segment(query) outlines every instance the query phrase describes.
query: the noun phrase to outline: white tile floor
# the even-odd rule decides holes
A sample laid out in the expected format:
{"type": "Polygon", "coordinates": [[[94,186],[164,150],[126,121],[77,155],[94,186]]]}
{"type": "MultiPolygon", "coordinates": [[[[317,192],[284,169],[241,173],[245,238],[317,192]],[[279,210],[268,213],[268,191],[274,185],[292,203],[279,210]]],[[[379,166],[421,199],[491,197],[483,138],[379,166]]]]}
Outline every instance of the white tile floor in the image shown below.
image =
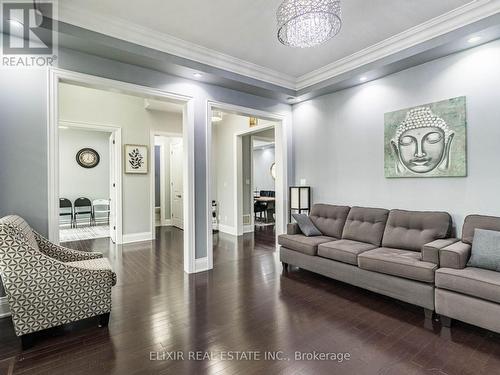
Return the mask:
{"type": "Polygon", "coordinates": [[[83,240],[99,238],[109,237],[110,231],[109,225],[83,226],[80,225],[78,228],[61,228],[59,236],[60,236],[60,242],[76,241],[83,240]]]}

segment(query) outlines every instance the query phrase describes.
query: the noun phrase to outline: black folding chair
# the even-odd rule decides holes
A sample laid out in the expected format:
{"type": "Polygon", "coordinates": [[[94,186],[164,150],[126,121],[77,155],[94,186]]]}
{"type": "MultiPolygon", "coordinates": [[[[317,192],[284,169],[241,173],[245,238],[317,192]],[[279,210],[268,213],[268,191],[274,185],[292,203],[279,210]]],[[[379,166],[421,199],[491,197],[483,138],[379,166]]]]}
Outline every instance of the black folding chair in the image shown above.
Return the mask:
{"type": "Polygon", "coordinates": [[[60,207],[59,214],[60,217],[70,216],[70,224],[71,228],[73,228],[74,220],[74,215],[73,206],[70,200],[66,198],[60,198],[60,202],[59,207],[60,207]]]}
{"type": "Polygon", "coordinates": [[[74,205],[74,224],[77,229],[78,221],[78,216],[81,215],[89,215],[89,226],[93,225],[92,224],[93,217],[92,212],[92,204],[90,200],[90,199],[83,197],[76,199],[74,205]]]}

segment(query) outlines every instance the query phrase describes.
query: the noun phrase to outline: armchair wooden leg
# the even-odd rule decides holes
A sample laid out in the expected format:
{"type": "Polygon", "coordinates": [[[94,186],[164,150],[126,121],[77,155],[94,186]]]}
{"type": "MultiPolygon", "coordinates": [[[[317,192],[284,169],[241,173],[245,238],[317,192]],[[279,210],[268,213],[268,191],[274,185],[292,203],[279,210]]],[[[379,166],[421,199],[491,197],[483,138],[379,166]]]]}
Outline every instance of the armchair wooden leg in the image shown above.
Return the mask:
{"type": "Polygon", "coordinates": [[[99,327],[107,327],[109,323],[110,315],[110,313],[106,313],[99,316],[99,327]]]}
{"type": "Polygon", "coordinates": [[[27,350],[33,347],[34,345],[34,339],[35,333],[29,333],[31,334],[26,334],[21,336],[22,350],[27,350]]]}

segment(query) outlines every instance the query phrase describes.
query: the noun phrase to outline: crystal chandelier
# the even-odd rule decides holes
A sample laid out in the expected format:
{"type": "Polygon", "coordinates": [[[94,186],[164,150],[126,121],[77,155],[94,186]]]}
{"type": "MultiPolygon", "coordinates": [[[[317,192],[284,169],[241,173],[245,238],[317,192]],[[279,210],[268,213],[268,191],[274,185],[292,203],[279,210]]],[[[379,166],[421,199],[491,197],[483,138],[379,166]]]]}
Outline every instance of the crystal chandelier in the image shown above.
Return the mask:
{"type": "Polygon", "coordinates": [[[340,0],[284,0],[278,9],[277,14],[278,38],[281,43],[288,46],[304,48],[318,45],[325,42],[336,35],[340,31],[342,24],[341,9],[340,0]]]}

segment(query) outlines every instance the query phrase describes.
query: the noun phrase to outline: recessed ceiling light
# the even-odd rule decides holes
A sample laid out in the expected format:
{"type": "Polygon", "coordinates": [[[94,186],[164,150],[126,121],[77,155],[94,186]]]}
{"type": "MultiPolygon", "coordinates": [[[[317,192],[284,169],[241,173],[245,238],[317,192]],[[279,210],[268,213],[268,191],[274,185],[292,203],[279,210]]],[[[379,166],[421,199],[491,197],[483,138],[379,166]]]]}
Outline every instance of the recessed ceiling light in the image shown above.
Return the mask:
{"type": "Polygon", "coordinates": [[[203,75],[201,73],[197,72],[192,75],[196,78],[201,78],[203,75]]]}
{"type": "Polygon", "coordinates": [[[358,79],[360,80],[358,81],[363,82],[367,81],[368,78],[365,76],[363,76],[358,79]]]}
{"type": "Polygon", "coordinates": [[[481,37],[477,36],[474,36],[470,38],[469,37],[468,42],[472,44],[473,43],[475,43],[479,41],[480,39],[481,41],[481,37]]]}
{"type": "Polygon", "coordinates": [[[10,25],[15,27],[16,28],[24,28],[23,24],[19,21],[14,19],[10,19],[7,21],[11,24],[10,25]]]}

